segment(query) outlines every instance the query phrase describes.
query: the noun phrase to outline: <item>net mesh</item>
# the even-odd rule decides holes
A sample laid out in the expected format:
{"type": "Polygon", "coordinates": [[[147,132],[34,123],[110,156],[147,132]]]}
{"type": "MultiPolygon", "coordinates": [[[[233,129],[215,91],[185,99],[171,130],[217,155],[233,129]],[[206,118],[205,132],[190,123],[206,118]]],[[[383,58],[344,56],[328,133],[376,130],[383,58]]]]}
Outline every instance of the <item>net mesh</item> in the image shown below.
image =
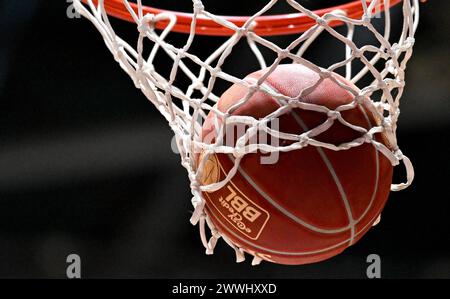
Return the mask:
{"type": "MultiPolygon", "coordinates": [[[[204,209],[205,202],[202,193],[220,189],[236,174],[240,162],[245,155],[261,151],[266,153],[298,150],[306,146],[322,147],[332,150],[347,150],[367,143],[371,144],[395,166],[403,162],[406,169],[407,182],[391,185],[391,191],[402,190],[411,184],[414,174],[411,162],[399,149],[396,138],[396,126],[400,111],[399,106],[405,83],[405,67],[411,56],[415,32],[418,22],[418,0],[404,0],[401,4],[401,33],[394,41],[391,35],[391,15],[389,0],[361,0],[363,13],[361,18],[350,18],[343,10],[335,10],[320,16],[293,0],[286,1],[290,7],[315,21],[315,25],[303,33],[296,35],[287,47],[282,47],[267,37],[259,36],[252,30],[256,24],[257,17],[268,14],[278,0],[269,1],[242,25],[238,26],[221,16],[213,14],[198,0],[193,1],[191,29],[183,46],[178,48],[166,40],[177,21],[177,17],[169,12],[143,15],[141,0],[137,0],[138,10],[134,11],[127,0],[123,1],[137,26],[138,36],[134,47],[116,34],[105,10],[105,1],[87,1],[84,5],[78,0],[73,0],[76,10],[95,25],[115,59],[134,82],[135,86],[142,91],[166,119],[174,133],[182,164],[187,170],[191,184],[193,211],[191,224],[199,224],[201,239],[208,255],[212,253],[218,239],[223,238],[236,252],[237,262],[244,259],[244,251],[216,229],[204,209]],[[279,65],[288,60],[292,63],[301,64],[319,75],[316,83],[302,91],[298,97],[291,98],[266,86],[265,80],[279,65]],[[195,38],[196,23],[199,17],[211,19],[219,26],[227,27],[235,33],[229,37],[204,60],[190,50],[195,38]],[[279,131],[268,124],[293,108],[315,111],[326,115],[326,121],[317,126],[297,135],[279,131]],[[329,79],[350,92],[354,98],[352,102],[333,109],[296,100],[309,94],[325,79],[329,79]],[[230,72],[224,71],[224,67],[235,46],[243,40],[260,65],[255,68],[264,70],[262,76],[257,80],[250,81],[230,72]],[[343,59],[327,67],[320,66],[305,58],[305,54],[322,34],[328,34],[343,45],[343,59]],[[278,100],[280,108],[260,120],[245,116],[232,115],[234,111],[247,102],[256,92],[262,92],[278,100]],[[205,185],[201,179],[209,156],[217,152],[234,156],[234,166],[223,180],[205,185]],[[220,111],[215,105],[221,96],[215,92],[214,85],[219,80],[243,86],[248,90],[246,95],[226,111],[220,111]],[[338,145],[320,141],[316,137],[331,127],[335,121],[361,133],[358,138],[338,145]],[[341,113],[363,103],[380,122],[369,129],[347,123],[341,113]],[[223,143],[227,125],[245,124],[246,131],[232,144],[223,143]],[[216,142],[205,142],[202,136],[202,126],[210,111],[213,115],[216,142]],[[170,72],[165,75],[155,69],[155,62],[159,53],[163,53],[171,59],[170,72]],[[372,43],[358,46],[353,38],[359,27],[374,37],[372,43]],[[259,138],[251,138],[262,131],[271,136],[291,141],[280,145],[264,142],[259,138]],[[335,77],[334,73],[342,69],[346,79],[360,88],[356,89],[335,77]],[[374,138],[374,134],[383,132],[390,144],[389,148],[374,138]],[[189,85],[177,86],[177,76],[181,72],[189,79],[189,85]],[[163,30],[156,30],[154,25],[160,22],[167,24],[163,30]],[[274,53],[269,61],[263,51],[274,53]],[[333,23],[343,24],[337,31],[333,23]],[[202,153],[201,158],[196,162],[197,153],[202,153]],[[376,21],[382,26],[374,26],[376,21]],[[355,71],[357,64],[362,65],[355,71]]],[[[253,264],[259,263],[262,257],[254,253],[253,264]]]]}

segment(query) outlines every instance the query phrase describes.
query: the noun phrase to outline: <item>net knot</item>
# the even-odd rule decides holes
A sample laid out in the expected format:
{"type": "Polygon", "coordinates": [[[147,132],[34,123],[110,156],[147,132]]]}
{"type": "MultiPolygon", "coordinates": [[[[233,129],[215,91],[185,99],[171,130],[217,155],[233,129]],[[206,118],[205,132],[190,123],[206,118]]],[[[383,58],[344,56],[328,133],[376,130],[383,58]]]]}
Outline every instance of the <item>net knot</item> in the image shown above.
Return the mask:
{"type": "Polygon", "coordinates": [[[379,89],[384,90],[388,88],[388,84],[384,81],[386,80],[382,80],[377,82],[379,83],[377,84],[379,89]]]}
{"type": "Polygon", "coordinates": [[[392,122],[391,117],[384,117],[382,120],[382,124],[383,128],[388,129],[392,127],[392,122]]]}
{"type": "Polygon", "coordinates": [[[282,49],[278,51],[278,57],[279,59],[283,59],[289,56],[290,52],[290,51],[286,49],[282,49]]]}
{"type": "Polygon", "coordinates": [[[186,50],[183,48],[179,48],[181,49],[177,49],[177,54],[176,56],[178,60],[182,59],[186,57],[186,50]]]}
{"type": "Polygon", "coordinates": [[[332,75],[330,71],[326,70],[321,70],[323,71],[320,71],[319,75],[321,79],[325,80],[326,79],[330,79],[328,78],[332,77],[332,75]]]}
{"type": "Polygon", "coordinates": [[[337,119],[340,115],[340,112],[338,111],[333,110],[329,110],[327,113],[327,117],[332,120],[333,120],[337,119]]]}
{"type": "Polygon", "coordinates": [[[309,142],[309,137],[304,133],[298,136],[298,142],[300,147],[302,148],[307,146],[309,142]]]}
{"type": "Polygon", "coordinates": [[[371,143],[373,139],[372,135],[368,133],[366,133],[363,138],[364,138],[364,143],[371,143]]]}
{"type": "Polygon", "coordinates": [[[244,27],[240,27],[236,29],[235,32],[236,32],[238,36],[243,36],[247,34],[248,30],[248,29],[244,27]]]}
{"type": "Polygon", "coordinates": [[[239,149],[237,149],[233,151],[233,155],[235,159],[241,159],[245,154],[244,150],[237,148],[239,149]]]}
{"type": "Polygon", "coordinates": [[[203,86],[204,86],[202,81],[198,79],[197,79],[193,81],[191,85],[193,89],[200,90],[201,90],[203,86]]]}
{"type": "Polygon", "coordinates": [[[394,154],[395,158],[399,161],[403,159],[404,156],[401,150],[400,149],[396,149],[398,150],[395,150],[394,154]]]}
{"type": "MultiPolygon", "coordinates": [[[[396,75],[397,73],[397,69],[393,60],[391,59],[387,61],[386,62],[386,69],[387,69],[389,73],[396,75]]],[[[395,55],[393,54],[391,57],[392,57],[395,55]]]]}
{"type": "Polygon", "coordinates": [[[248,88],[248,92],[251,96],[252,95],[259,91],[260,87],[258,84],[252,84],[254,85],[250,85],[248,88]]]}
{"type": "Polygon", "coordinates": [[[216,66],[216,68],[215,66],[211,75],[216,75],[222,71],[221,67],[220,66],[216,66]]]}
{"type": "Polygon", "coordinates": [[[366,26],[371,23],[372,17],[370,14],[364,14],[361,19],[362,22],[364,26],[366,26]]]}
{"type": "Polygon", "coordinates": [[[328,22],[323,18],[322,17],[318,17],[317,19],[316,17],[316,23],[320,26],[324,27],[327,26],[328,22]]]}
{"type": "Polygon", "coordinates": [[[162,85],[162,89],[167,92],[170,92],[172,89],[172,87],[170,83],[166,82],[165,81],[162,85]]]}
{"type": "Polygon", "coordinates": [[[359,59],[363,56],[363,51],[359,50],[361,49],[356,48],[354,50],[353,48],[352,55],[353,57],[359,59]]]}
{"type": "Polygon", "coordinates": [[[140,18],[137,28],[140,34],[144,34],[150,31],[152,28],[151,23],[153,26],[154,18],[154,14],[146,14],[141,20],[140,18]]]}
{"type": "Polygon", "coordinates": [[[356,95],[354,100],[356,103],[362,105],[360,104],[364,104],[365,97],[362,95],[356,95]]]}

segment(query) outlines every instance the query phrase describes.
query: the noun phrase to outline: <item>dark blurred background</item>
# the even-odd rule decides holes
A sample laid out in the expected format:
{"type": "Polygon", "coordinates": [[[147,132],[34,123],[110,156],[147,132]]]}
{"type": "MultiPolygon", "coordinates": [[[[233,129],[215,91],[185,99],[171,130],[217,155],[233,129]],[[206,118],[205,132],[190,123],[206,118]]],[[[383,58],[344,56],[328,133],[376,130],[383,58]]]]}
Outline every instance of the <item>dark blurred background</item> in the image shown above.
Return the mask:
{"type": "MultiPolygon", "coordinates": [[[[198,234],[198,228],[188,224],[191,211],[189,181],[177,155],[171,151],[172,133],[164,120],[114,61],[94,27],[86,19],[68,18],[65,12],[70,4],[65,1],[0,1],[0,277],[29,278],[65,278],[66,256],[74,252],[82,257],[82,277],[108,278],[366,278],[366,256],[372,253],[380,254],[382,264],[382,275],[386,278],[421,278],[450,277],[449,203],[448,186],[450,167],[447,150],[450,136],[449,71],[450,1],[430,0],[423,5],[414,57],[408,66],[407,89],[403,97],[398,136],[400,146],[415,164],[416,176],[413,186],[404,191],[391,194],[380,224],[369,232],[366,237],[337,257],[317,264],[302,266],[284,266],[266,263],[252,268],[249,260],[240,264],[234,263],[234,252],[220,241],[213,256],[206,256],[198,234]]],[[[325,48],[318,52],[323,57],[330,56],[330,48],[325,48]]]]}

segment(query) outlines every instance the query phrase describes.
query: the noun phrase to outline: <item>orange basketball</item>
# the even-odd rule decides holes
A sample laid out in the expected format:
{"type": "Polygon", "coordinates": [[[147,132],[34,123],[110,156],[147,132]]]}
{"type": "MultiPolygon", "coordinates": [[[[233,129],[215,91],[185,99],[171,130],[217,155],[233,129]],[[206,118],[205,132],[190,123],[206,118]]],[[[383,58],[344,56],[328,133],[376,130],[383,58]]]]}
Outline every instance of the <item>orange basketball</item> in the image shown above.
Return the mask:
{"type": "MultiPolygon", "coordinates": [[[[387,158],[370,143],[365,143],[352,149],[336,151],[310,145],[298,150],[280,153],[277,162],[273,164],[261,164],[261,157],[266,154],[260,152],[245,155],[235,176],[222,188],[214,192],[203,192],[207,214],[220,232],[242,249],[265,260],[282,264],[304,264],[318,262],[336,255],[359,240],[371,227],[384,207],[390,190],[393,169],[387,158]]],[[[297,64],[279,65],[265,82],[270,88],[290,97],[297,97],[302,90],[315,84],[319,79],[319,74],[305,67],[297,64]]],[[[325,79],[308,95],[297,100],[325,106],[330,109],[352,102],[355,97],[330,79],[325,79]]],[[[327,114],[298,108],[283,114],[279,119],[279,131],[300,134],[323,123],[327,118],[327,114]]],[[[231,114],[251,116],[257,119],[266,116],[281,106],[275,99],[261,92],[256,92],[246,104],[236,110],[231,114]]],[[[210,155],[205,167],[202,182],[206,184],[223,180],[234,164],[233,156],[224,154],[210,155]]],[[[314,139],[337,145],[359,137],[363,134],[337,121],[329,128],[314,139]]],[[[341,113],[344,119],[351,124],[369,129],[379,122],[361,103],[354,108],[341,113]]],[[[217,104],[217,108],[224,112],[248,93],[247,87],[235,84],[223,94],[217,104]]],[[[203,136],[211,136],[214,132],[211,112],[203,127],[203,136]]],[[[257,80],[264,72],[258,71],[247,76],[246,80],[257,80]]],[[[333,74],[334,78],[357,90],[355,86],[337,74],[333,74]]],[[[387,145],[385,137],[381,134],[376,134],[373,139],[387,145]]]]}

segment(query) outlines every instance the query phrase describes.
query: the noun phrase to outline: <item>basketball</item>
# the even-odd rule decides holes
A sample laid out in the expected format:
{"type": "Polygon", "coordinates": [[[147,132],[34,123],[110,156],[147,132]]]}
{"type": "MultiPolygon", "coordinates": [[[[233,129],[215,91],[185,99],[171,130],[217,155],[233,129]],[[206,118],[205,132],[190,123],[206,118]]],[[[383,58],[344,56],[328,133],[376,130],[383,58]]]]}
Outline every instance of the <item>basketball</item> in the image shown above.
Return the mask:
{"type": "MultiPolygon", "coordinates": [[[[387,200],[391,186],[393,169],[389,160],[370,143],[366,142],[359,146],[337,151],[311,145],[292,151],[280,152],[276,162],[264,164],[260,161],[267,153],[257,152],[244,155],[235,175],[219,190],[203,193],[206,213],[220,233],[245,251],[270,262],[295,265],[318,262],[335,256],[359,240],[372,226],[381,212],[387,200]]],[[[323,80],[306,96],[299,96],[304,89],[315,85],[320,79],[319,74],[300,64],[287,64],[278,66],[267,78],[264,83],[273,90],[302,102],[321,105],[333,110],[354,100],[354,95],[329,78],[323,80]]],[[[299,135],[325,122],[328,117],[326,113],[294,108],[279,117],[279,131],[299,135]]],[[[261,119],[281,107],[277,100],[258,90],[246,103],[233,111],[230,115],[241,115],[261,119]]],[[[224,180],[234,164],[234,156],[226,154],[211,154],[205,164],[201,183],[205,185],[224,180]]],[[[313,139],[337,145],[359,138],[364,134],[336,120],[332,126],[313,139]]],[[[381,122],[362,104],[358,104],[353,108],[341,112],[343,119],[353,125],[369,129],[381,122]]],[[[248,88],[242,85],[235,84],[223,93],[216,105],[217,110],[224,112],[247,95],[248,88]]],[[[203,125],[203,136],[214,136],[205,143],[213,143],[215,130],[213,119],[215,113],[211,111],[203,125]]],[[[331,73],[335,79],[357,91],[357,87],[336,73],[331,73]]],[[[245,81],[254,81],[263,76],[265,69],[246,76],[245,81]]],[[[374,140],[390,147],[384,135],[380,133],[374,135],[374,140]]],[[[280,145],[288,145],[290,141],[280,139],[280,145]]]]}

